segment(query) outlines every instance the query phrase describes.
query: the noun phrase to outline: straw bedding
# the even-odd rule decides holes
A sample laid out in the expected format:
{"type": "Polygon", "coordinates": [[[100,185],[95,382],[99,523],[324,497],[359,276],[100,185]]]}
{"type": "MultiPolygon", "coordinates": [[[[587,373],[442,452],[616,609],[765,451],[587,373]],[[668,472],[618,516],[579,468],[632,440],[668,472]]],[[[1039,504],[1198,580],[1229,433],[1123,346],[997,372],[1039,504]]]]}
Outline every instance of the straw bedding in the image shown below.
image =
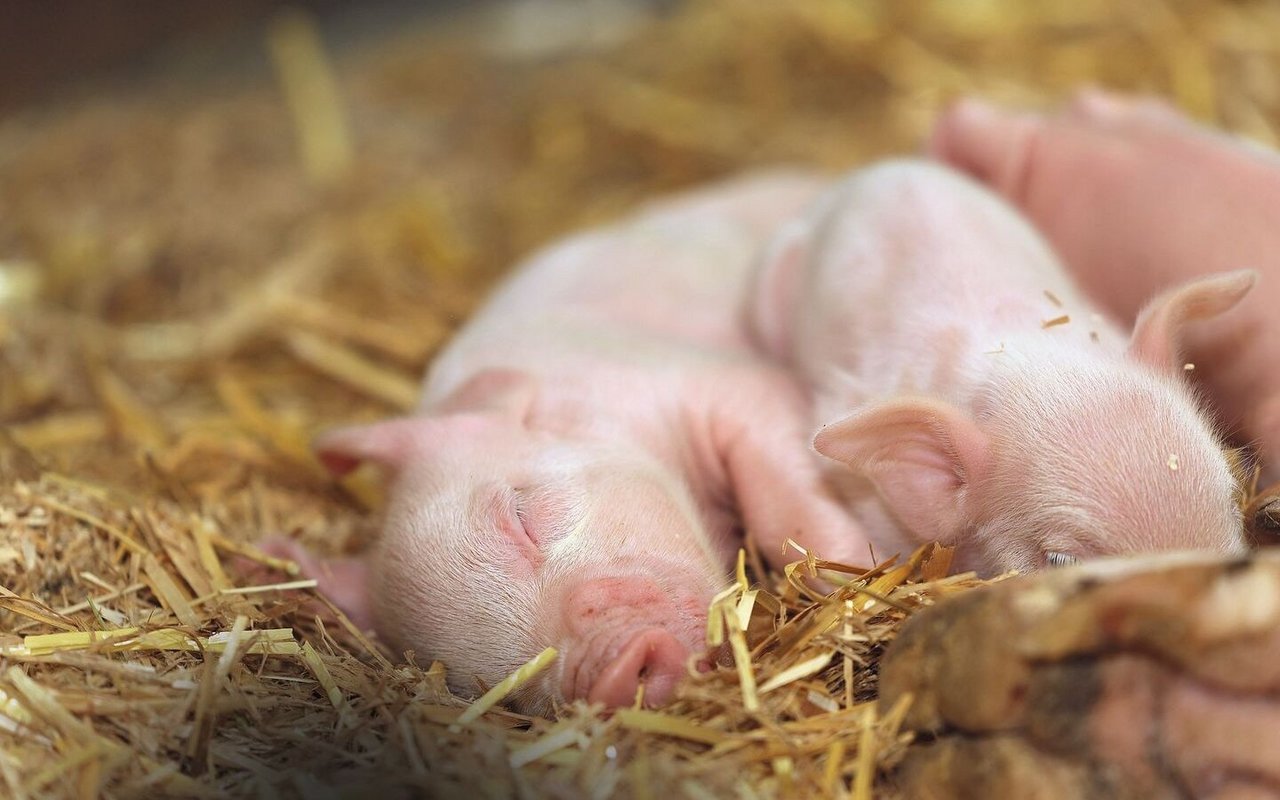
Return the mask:
{"type": "Polygon", "coordinates": [[[278,796],[684,796],[873,796],[880,777],[914,745],[900,728],[906,706],[876,707],[876,667],[883,647],[911,611],[978,582],[946,575],[947,553],[931,548],[872,572],[829,564],[842,586],[828,596],[810,589],[813,558],[778,576],[744,568],[711,611],[712,633],[728,642],[734,663],[688,683],[670,708],[602,716],[577,706],[533,720],[449,694],[443,666],[384,651],[251,543],[268,534],[290,533],[320,552],[359,551],[376,531],[379,485],[366,473],[334,484],[307,451],[308,437],[330,424],[374,419],[412,407],[422,367],[514,259],[561,233],[621,214],[643,198],[753,166],[789,162],[836,169],[917,146],[942,102],[969,90],[1020,103],[1049,103],[1084,80],[1167,94],[1192,114],[1273,144],[1280,105],[1279,6],[1262,3],[1103,2],[995,3],[716,0],[683,4],[651,20],[601,4],[565,18],[554,36],[517,38],[479,13],[437,21],[331,57],[306,17],[281,16],[262,39],[271,74],[148,80],[12,117],[0,126],[0,788],[5,797],[278,796]]]}

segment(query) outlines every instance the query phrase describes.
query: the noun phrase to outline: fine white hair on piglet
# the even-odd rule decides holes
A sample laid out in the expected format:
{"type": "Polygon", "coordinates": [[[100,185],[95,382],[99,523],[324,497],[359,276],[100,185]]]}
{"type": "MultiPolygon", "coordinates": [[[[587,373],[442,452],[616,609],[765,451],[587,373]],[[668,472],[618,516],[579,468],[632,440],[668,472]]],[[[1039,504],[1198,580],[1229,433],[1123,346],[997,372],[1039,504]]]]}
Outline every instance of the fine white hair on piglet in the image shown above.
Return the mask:
{"type": "MultiPolygon", "coordinates": [[[[598,506],[604,503],[628,505],[628,495],[649,491],[669,499],[676,521],[672,529],[697,530],[702,524],[696,503],[687,486],[656,462],[633,453],[617,452],[607,444],[590,453],[577,449],[560,449],[546,453],[539,463],[547,480],[526,490],[532,504],[540,506],[547,515],[559,521],[559,528],[543,552],[549,563],[567,569],[576,569],[583,562],[599,559],[599,554],[588,552],[592,538],[591,526],[600,522],[598,506]],[[581,482],[573,480],[574,475],[611,472],[610,478],[616,485],[616,491],[605,497],[586,491],[581,482]]],[[[697,550],[686,555],[714,565],[720,559],[703,537],[691,537],[674,545],[676,550],[692,545],[697,550]]]]}
{"type": "Polygon", "coordinates": [[[779,355],[814,383],[817,432],[815,447],[860,478],[840,481],[880,552],[907,552],[922,540],[939,539],[959,546],[957,564],[988,574],[1122,552],[1184,548],[1236,551],[1243,547],[1235,479],[1216,432],[1187,386],[1178,347],[1184,326],[1229,311],[1252,286],[1250,273],[1232,273],[1177,287],[1154,299],[1129,337],[1097,314],[1029,223],[991,192],[954,172],[925,161],[888,161],[854,173],[765,249],[753,314],[768,340],[785,345],[779,355]]]}
{"type": "Polygon", "coordinates": [[[998,370],[977,405],[1004,463],[993,465],[991,480],[1018,485],[1008,469],[1026,476],[1027,493],[991,491],[992,504],[1019,503],[994,517],[1021,526],[1042,537],[1053,531],[1072,530],[1077,538],[1099,537],[1105,530],[1109,540],[1086,543],[1088,554],[1149,549],[1161,531],[1181,530],[1178,546],[1230,551],[1240,547],[1238,509],[1232,500],[1235,478],[1222,454],[1219,438],[1176,377],[1091,358],[1074,350],[1045,353],[1012,352],[998,370]],[[1177,472],[1167,468],[1170,452],[1179,454],[1177,472]],[[1063,517],[1067,499],[1074,519],[1063,517]]]}

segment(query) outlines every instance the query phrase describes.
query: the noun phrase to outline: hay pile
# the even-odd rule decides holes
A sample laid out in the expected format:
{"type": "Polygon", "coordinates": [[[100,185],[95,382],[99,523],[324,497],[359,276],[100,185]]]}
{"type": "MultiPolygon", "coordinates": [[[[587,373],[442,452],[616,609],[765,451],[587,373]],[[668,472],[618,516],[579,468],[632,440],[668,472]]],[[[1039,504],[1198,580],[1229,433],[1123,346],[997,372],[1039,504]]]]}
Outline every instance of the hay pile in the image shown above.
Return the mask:
{"type": "Polygon", "coordinates": [[[319,551],[360,550],[376,530],[377,486],[363,475],[336,486],[307,452],[308,437],[327,425],[375,419],[411,407],[422,367],[507,265],[542,241],[621,213],[645,197],[760,164],[799,162],[835,169],[916,146],[945,99],[972,90],[1017,103],[1052,100],[1083,80],[1168,94],[1188,111],[1274,145],[1280,113],[1280,7],[1268,3],[1002,2],[696,1],[648,22],[597,4],[563,18],[540,40],[474,16],[421,27],[330,63],[306,19],[283,17],[265,38],[275,78],[157,81],[8,119],[0,128],[0,783],[3,796],[330,796],[429,789],[442,796],[871,796],[873,783],[911,744],[897,731],[904,709],[875,707],[875,659],[907,613],[974,581],[944,578],[946,554],[924,550],[899,567],[843,572],[847,584],[828,597],[808,589],[805,563],[756,591],[743,575],[711,611],[737,662],[690,683],[668,710],[601,717],[575,706],[557,720],[529,720],[498,709],[459,725],[468,703],[445,690],[444,668],[381,651],[332,610],[317,615],[306,581],[245,590],[243,563],[271,563],[249,543],[267,534],[291,533],[319,551]]]}

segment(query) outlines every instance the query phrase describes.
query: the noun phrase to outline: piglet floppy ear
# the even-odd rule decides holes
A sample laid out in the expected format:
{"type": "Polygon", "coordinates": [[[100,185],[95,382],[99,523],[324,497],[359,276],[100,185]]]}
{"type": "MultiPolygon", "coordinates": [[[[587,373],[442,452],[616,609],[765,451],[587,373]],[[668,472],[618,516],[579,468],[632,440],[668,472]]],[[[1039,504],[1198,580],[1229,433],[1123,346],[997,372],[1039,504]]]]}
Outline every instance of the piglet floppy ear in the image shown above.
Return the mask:
{"type": "Polygon", "coordinates": [[[1257,274],[1254,270],[1242,270],[1199,279],[1164,292],[1149,303],[1138,316],[1130,346],[1130,353],[1138,360],[1160,370],[1174,370],[1182,368],[1179,355],[1182,333],[1187,323],[1210,318],[1228,311],[1240,302],[1256,282],[1257,274]]]}
{"type": "Polygon", "coordinates": [[[312,446],[320,460],[333,475],[340,477],[352,471],[362,462],[372,462],[389,471],[397,471],[405,464],[421,435],[423,426],[431,424],[424,418],[404,417],[372,424],[339,428],[322,434],[313,441],[312,446]]]}
{"type": "Polygon", "coordinates": [[[813,444],[818,453],[844,463],[871,480],[896,518],[920,541],[953,541],[964,529],[968,516],[966,508],[971,486],[979,480],[988,466],[989,439],[966,413],[941,401],[914,398],[891,401],[851,415],[818,431],[813,444]]]}
{"type": "Polygon", "coordinates": [[[429,411],[421,415],[394,419],[373,424],[336,429],[321,435],[312,444],[320,459],[333,474],[340,477],[351,471],[362,462],[372,462],[391,472],[400,470],[415,452],[422,452],[434,446],[445,436],[472,433],[488,428],[491,423],[503,421],[524,424],[536,392],[536,380],[526,372],[509,369],[488,369],[476,373],[440,399],[430,404],[429,411]]]}

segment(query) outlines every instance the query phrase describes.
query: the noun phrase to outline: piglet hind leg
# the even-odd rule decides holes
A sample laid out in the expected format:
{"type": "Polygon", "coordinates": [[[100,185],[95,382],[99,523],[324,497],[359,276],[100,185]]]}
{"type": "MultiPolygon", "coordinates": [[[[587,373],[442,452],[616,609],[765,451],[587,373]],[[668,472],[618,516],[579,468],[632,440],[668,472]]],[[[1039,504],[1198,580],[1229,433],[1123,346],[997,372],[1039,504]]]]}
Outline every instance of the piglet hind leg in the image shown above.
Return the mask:
{"type": "Polygon", "coordinates": [[[1145,300],[1168,287],[1206,273],[1274,264],[1275,238],[1270,212],[1280,195],[1280,156],[1196,124],[1159,99],[1127,97],[1086,89],[1057,113],[1041,114],[996,107],[975,99],[960,100],[945,111],[936,123],[927,147],[931,155],[991,186],[1028,214],[1064,257],[1086,290],[1123,320],[1131,320],[1145,300]]]}

